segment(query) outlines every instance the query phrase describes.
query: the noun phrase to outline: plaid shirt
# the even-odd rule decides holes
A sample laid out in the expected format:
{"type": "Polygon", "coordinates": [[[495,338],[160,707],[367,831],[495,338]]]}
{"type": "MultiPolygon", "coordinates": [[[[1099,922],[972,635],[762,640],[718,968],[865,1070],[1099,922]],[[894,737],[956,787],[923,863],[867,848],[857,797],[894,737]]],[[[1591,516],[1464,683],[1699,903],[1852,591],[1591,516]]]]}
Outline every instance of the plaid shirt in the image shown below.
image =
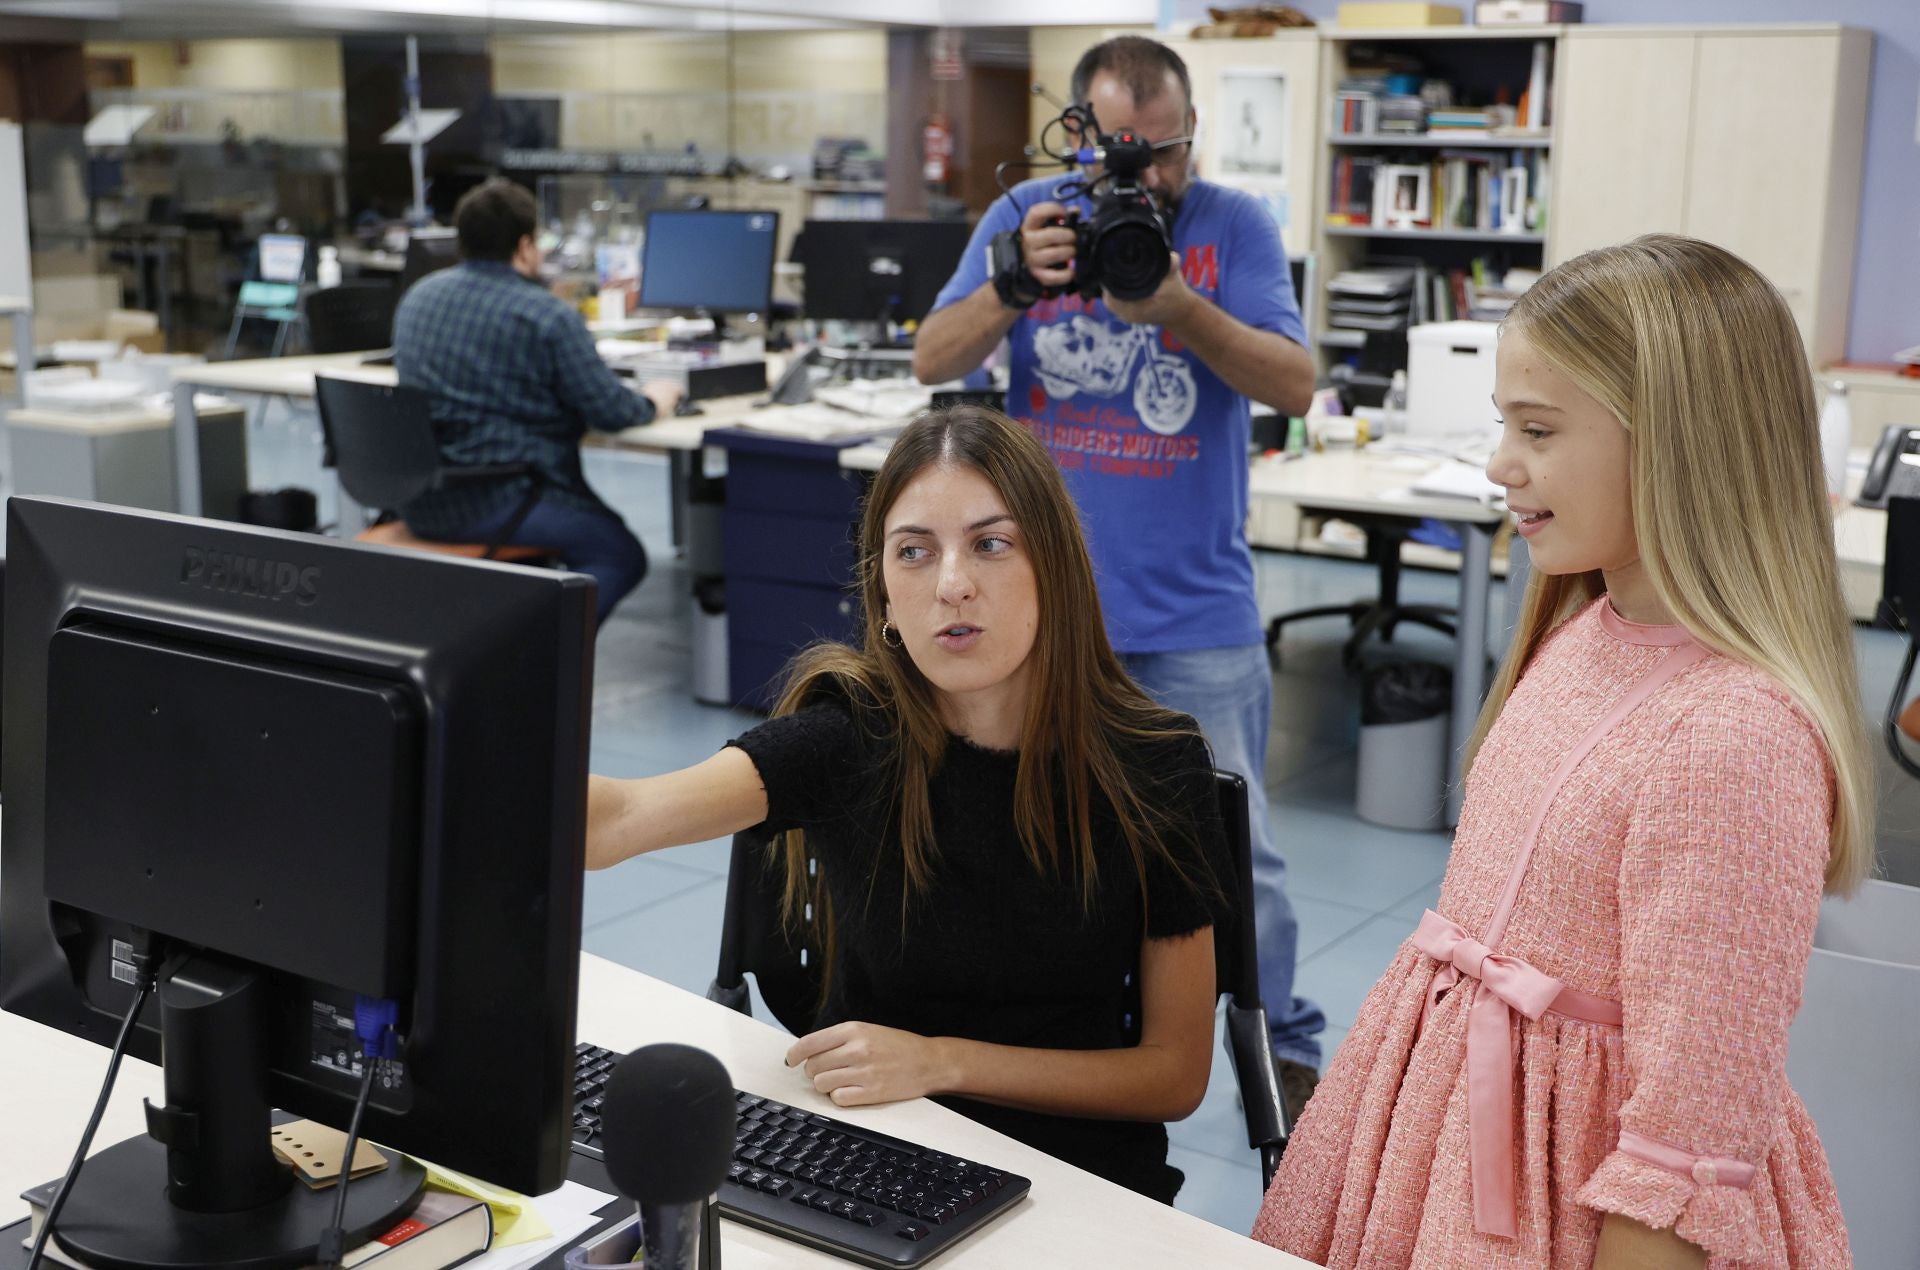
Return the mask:
{"type": "MultiPolygon", "coordinates": [[[[593,339],[575,310],[504,263],[467,261],[422,279],[408,291],[397,310],[394,328],[395,361],[401,384],[424,389],[433,396],[432,416],[444,460],[450,467],[531,461],[548,481],[548,497],[579,506],[604,507],[585,482],[578,446],[588,427],[612,432],[653,421],[653,403],[628,388],[598,357],[593,339]]],[[[456,537],[474,523],[503,515],[525,494],[524,480],[458,482],[410,501],[402,510],[406,523],[421,536],[456,537]]]]}

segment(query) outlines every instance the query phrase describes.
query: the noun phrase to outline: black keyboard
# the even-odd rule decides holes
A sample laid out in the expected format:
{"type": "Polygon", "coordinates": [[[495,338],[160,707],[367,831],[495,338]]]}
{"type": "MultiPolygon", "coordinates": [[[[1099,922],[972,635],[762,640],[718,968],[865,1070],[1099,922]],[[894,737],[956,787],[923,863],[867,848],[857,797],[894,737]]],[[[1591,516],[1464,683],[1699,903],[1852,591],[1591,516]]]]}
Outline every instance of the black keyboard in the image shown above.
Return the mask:
{"type": "MultiPolygon", "coordinates": [[[[734,1162],[718,1196],[723,1213],[737,1221],[862,1264],[879,1267],[917,1267],[951,1247],[1019,1200],[1031,1188],[1029,1179],[737,1090],[739,1117],[734,1162]]],[[[603,1155],[598,1144],[604,1086],[620,1054],[581,1042],[576,1053],[574,1150],[597,1159],[603,1155]]]]}

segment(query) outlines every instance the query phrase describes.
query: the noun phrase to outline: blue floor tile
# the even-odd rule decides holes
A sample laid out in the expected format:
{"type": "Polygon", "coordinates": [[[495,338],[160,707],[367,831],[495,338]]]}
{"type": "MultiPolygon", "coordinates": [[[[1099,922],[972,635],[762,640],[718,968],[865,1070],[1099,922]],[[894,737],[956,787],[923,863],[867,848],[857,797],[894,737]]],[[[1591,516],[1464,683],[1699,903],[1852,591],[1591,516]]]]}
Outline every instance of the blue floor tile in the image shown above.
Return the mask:
{"type": "Polygon", "coordinates": [[[1349,904],[1330,901],[1303,894],[1291,894],[1291,898],[1299,928],[1296,958],[1302,959],[1324,949],[1374,916],[1374,911],[1349,904]]]}
{"type": "Polygon", "coordinates": [[[1379,828],[1359,821],[1346,812],[1292,802],[1275,802],[1268,809],[1276,838],[1288,866],[1288,893],[1379,913],[1407,896],[1412,888],[1444,874],[1451,836],[1439,833],[1417,833],[1379,828]]]}
{"type": "Polygon", "coordinates": [[[682,891],[650,906],[603,923],[584,933],[585,950],[638,970],[695,993],[704,994],[713,979],[716,970],[726,885],[721,879],[709,877],[682,891]]]}
{"type": "Polygon", "coordinates": [[[1319,1002],[1331,1025],[1350,1029],[1366,996],[1388,966],[1411,931],[1411,923],[1396,916],[1374,917],[1330,946],[1301,961],[1297,974],[1298,989],[1319,1002]]]}
{"type": "Polygon", "coordinates": [[[583,929],[589,930],[671,899],[711,880],[712,873],[664,858],[664,852],[626,861],[609,869],[590,871],[586,874],[583,890],[583,929]]]}
{"type": "Polygon", "coordinates": [[[1241,1233],[1250,1232],[1263,1198],[1261,1174],[1257,1158],[1251,1151],[1245,1153],[1245,1163],[1233,1164],[1213,1156],[1174,1146],[1169,1149],[1168,1162],[1185,1173],[1186,1180],[1174,1203],[1176,1208],[1228,1229],[1241,1233]]]}

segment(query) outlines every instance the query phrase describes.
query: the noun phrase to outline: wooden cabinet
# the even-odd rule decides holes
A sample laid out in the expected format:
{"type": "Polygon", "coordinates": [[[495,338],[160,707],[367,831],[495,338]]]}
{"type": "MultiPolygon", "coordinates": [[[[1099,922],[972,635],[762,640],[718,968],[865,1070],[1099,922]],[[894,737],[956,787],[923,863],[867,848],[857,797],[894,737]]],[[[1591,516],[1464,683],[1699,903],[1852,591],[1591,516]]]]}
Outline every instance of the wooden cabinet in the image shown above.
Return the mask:
{"type": "Polygon", "coordinates": [[[1657,231],[1683,232],[1717,243],[1747,259],[1776,283],[1795,315],[1814,365],[1844,356],[1859,204],[1871,36],[1832,25],[1772,27],[1670,28],[1569,28],[1561,39],[1561,78],[1557,93],[1555,191],[1547,262],[1552,265],[1594,247],[1657,231]]]}
{"type": "Polygon", "coordinates": [[[1816,366],[1843,358],[1855,251],[1865,131],[1870,38],[1865,32],[1832,29],[1804,32],[1703,32],[1698,41],[1685,223],[1687,232],[1729,248],[1755,265],[1778,286],[1793,311],[1816,366]]]}
{"type": "Polygon", "coordinates": [[[1684,224],[1696,38],[1689,32],[1614,37],[1609,34],[1563,38],[1553,124],[1557,152],[1549,220],[1548,263],[1558,263],[1586,251],[1656,230],[1680,231],[1684,224]]]}
{"type": "Polygon", "coordinates": [[[1316,33],[1311,29],[1286,31],[1269,38],[1189,40],[1172,44],[1186,62],[1192,81],[1197,122],[1195,155],[1198,172],[1207,179],[1269,196],[1284,193],[1288,211],[1282,238],[1290,256],[1312,252],[1320,205],[1315,188],[1318,149],[1325,108],[1320,82],[1321,51],[1316,33]],[[1262,151],[1270,150],[1279,172],[1236,175],[1227,160],[1236,130],[1254,129],[1262,151]],[[1284,125],[1279,124],[1266,109],[1274,99],[1270,86],[1236,94],[1226,87],[1234,77],[1284,79],[1284,125]],[[1227,117],[1237,103],[1238,114],[1227,117]]]}

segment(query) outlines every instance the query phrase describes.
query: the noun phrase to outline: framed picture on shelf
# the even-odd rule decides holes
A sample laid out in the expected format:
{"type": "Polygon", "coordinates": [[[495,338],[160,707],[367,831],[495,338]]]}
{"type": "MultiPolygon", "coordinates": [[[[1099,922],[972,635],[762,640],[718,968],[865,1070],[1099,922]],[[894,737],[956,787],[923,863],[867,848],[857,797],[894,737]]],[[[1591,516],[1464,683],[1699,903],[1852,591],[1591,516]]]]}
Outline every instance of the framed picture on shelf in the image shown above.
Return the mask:
{"type": "Polygon", "coordinates": [[[1516,166],[1506,169],[1502,177],[1501,193],[1500,228],[1509,233],[1522,233],[1532,228],[1529,220],[1528,169],[1516,166]]]}
{"type": "Polygon", "coordinates": [[[1377,226],[1396,229],[1428,227],[1432,221],[1430,171],[1426,165],[1387,165],[1380,169],[1375,184],[1376,213],[1374,219],[1377,226]]]}
{"type": "Polygon", "coordinates": [[[1290,131],[1288,84],[1286,74],[1265,67],[1222,70],[1218,83],[1219,116],[1210,123],[1215,132],[1214,152],[1219,158],[1214,178],[1227,183],[1270,191],[1284,190],[1287,175],[1285,159],[1290,131]]]}

